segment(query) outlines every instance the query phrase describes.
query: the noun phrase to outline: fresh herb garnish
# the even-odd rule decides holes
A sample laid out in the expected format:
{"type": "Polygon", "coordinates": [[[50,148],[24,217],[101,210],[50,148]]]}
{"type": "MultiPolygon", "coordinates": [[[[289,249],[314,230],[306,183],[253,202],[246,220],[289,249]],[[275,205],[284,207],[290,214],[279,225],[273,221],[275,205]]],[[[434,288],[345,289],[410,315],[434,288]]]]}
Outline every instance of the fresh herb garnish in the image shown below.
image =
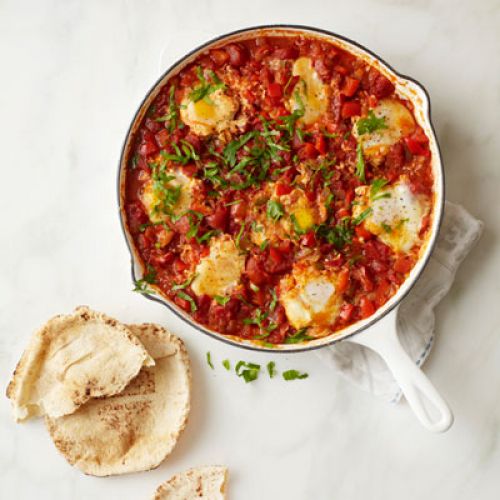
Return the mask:
{"type": "Polygon", "coordinates": [[[230,361],[227,359],[226,359],[222,361],[222,366],[228,371],[230,371],[231,367],[230,361]]]}
{"type": "Polygon", "coordinates": [[[383,188],[388,184],[388,180],[381,178],[379,179],[374,179],[370,187],[370,200],[375,201],[382,198],[387,198],[391,196],[390,193],[383,193],[379,195],[380,190],[383,188]]]}
{"type": "Polygon", "coordinates": [[[169,89],[169,105],[168,112],[163,116],[156,119],[157,122],[165,122],[165,126],[172,134],[176,127],[183,128],[184,124],[178,121],[179,115],[179,110],[177,105],[175,101],[175,86],[171,85],[169,89]]]}
{"type": "Polygon", "coordinates": [[[273,219],[271,220],[278,221],[284,214],[284,210],[282,205],[280,202],[273,200],[269,200],[267,204],[266,214],[268,218],[273,219]]]}
{"type": "Polygon", "coordinates": [[[187,279],[183,282],[179,284],[175,284],[172,288],[173,291],[177,290],[181,290],[186,288],[191,285],[191,284],[197,276],[197,274],[194,274],[194,275],[187,279]]]}
{"type": "Polygon", "coordinates": [[[267,363],[267,370],[270,378],[272,379],[276,375],[275,362],[273,361],[271,361],[267,363]]]}
{"type": "Polygon", "coordinates": [[[196,312],[197,310],[197,306],[193,298],[185,292],[179,291],[177,294],[178,297],[189,302],[191,310],[191,312],[196,312]]]}
{"type": "Polygon", "coordinates": [[[133,291],[143,294],[149,294],[156,292],[148,286],[156,283],[156,270],[152,266],[148,265],[147,270],[142,279],[136,280],[135,283],[135,287],[133,291]]]}
{"type": "Polygon", "coordinates": [[[361,145],[362,144],[358,143],[356,149],[356,170],[355,175],[359,178],[362,183],[366,182],[365,173],[365,164],[361,145]]]}
{"type": "Polygon", "coordinates": [[[243,378],[246,384],[257,379],[261,368],[262,367],[258,364],[242,361],[240,361],[236,364],[235,369],[236,375],[243,378]]]}
{"type": "Polygon", "coordinates": [[[268,239],[265,239],[259,246],[260,250],[263,251],[268,247],[270,243],[268,239]]]}
{"type": "Polygon", "coordinates": [[[362,118],[358,120],[356,126],[358,135],[362,135],[373,132],[377,130],[384,129],[388,128],[385,122],[385,118],[383,117],[378,118],[373,111],[374,110],[369,110],[367,118],[362,118]]]}
{"type": "Polygon", "coordinates": [[[239,204],[244,200],[238,199],[240,200],[235,200],[231,202],[225,203],[224,206],[226,206],[226,207],[235,205],[239,204]]]}
{"type": "Polygon", "coordinates": [[[308,378],[309,375],[306,373],[302,373],[296,370],[288,370],[282,373],[282,375],[284,380],[289,381],[299,379],[303,379],[308,378]]]}
{"type": "Polygon", "coordinates": [[[298,330],[293,334],[287,337],[286,337],[284,342],[287,344],[294,344],[314,339],[312,337],[308,335],[307,334],[307,328],[303,328],[298,330]]]}
{"type": "Polygon", "coordinates": [[[381,225],[382,229],[387,233],[391,233],[392,231],[392,227],[386,223],[384,222],[382,222],[381,225]]]}
{"type": "Polygon", "coordinates": [[[373,210],[369,207],[370,208],[365,209],[362,213],[355,218],[352,219],[352,225],[356,226],[360,224],[371,214],[373,210]]]}
{"type": "Polygon", "coordinates": [[[278,300],[277,295],[274,289],[271,289],[270,291],[272,298],[272,299],[269,305],[269,309],[272,313],[273,312],[276,306],[278,300]]]}
{"type": "Polygon", "coordinates": [[[197,86],[190,92],[189,97],[194,103],[202,99],[209,104],[213,104],[213,101],[210,100],[209,95],[220,89],[224,90],[226,86],[217,76],[214,71],[208,71],[211,81],[207,80],[202,69],[199,65],[196,69],[197,77],[198,75],[199,85],[197,86]]]}
{"type": "Polygon", "coordinates": [[[246,222],[246,221],[241,224],[240,229],[235,239],[235,244],[238,249],[241,250],[241,246],[240,245],[242,236],[245,228],[246,222]]]}
{"type": "Polygon", "coordinates": [[[214,366],[211,359],[211,353],[208,351],[206,354],[206,359],[207,363],[211,369],[214,369],[214,366]]]}
{"type": "Polygon", "coordinates": [[[229,296],[225,296],[215,295],[214,298],[216,302],[220,305],[224,306],[225,305],[229,302],[230,298],[229,296]]]}

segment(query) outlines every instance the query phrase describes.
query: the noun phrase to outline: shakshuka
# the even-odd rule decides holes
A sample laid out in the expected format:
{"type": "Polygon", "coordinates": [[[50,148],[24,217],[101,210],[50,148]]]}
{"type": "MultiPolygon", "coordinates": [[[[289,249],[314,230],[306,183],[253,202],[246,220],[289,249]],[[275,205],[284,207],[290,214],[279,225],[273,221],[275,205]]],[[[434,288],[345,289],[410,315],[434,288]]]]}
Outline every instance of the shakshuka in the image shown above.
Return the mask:
{"type": "Polygon", "coordinates": [[[208,50],[163,85],[135,133],[127,165],[125,183],[126,224],[144,268],[144,277],[136,283],[136,291],[160,294],[190,314],[197,323],[229,336],[250,339],[267,346],[303,342],[330,334],[371,315],[397,291],[416,262],[429,230],[433,199],[433,178],[428,138],[417,122],[412,104],[397,94],[394,84],[381,71],[336,45],[307,35],[258,37],[208,50]]]}

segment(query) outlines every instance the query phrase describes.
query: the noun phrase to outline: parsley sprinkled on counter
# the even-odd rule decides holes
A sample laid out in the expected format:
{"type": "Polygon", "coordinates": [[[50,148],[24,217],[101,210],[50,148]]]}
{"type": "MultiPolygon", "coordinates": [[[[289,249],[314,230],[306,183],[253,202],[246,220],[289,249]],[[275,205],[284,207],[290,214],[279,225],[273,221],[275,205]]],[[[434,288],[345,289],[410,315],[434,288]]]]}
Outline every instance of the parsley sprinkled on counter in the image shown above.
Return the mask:
{"type": "Polygon", "coordinates": [[[284,380],[289,381],[299,379],[303,379],[308,378],[309,375],[306,373],[302,373],[296,370],[288,370],[282,373],[282,375],[284,380]]]}
{"type": "Polygon", "coordinates": [[[274,378],[274,377],[276,374],[275,362],[274,361],[270,361],[267,365],[267,370],[270,378],[274,378]]]}
{"type": "Polygon", "coordinates": [[[207,363],[211,369],[214,369],[214,366],[211,359],[211,353],[208,351],[206,354],[206,359],[207,363]]]}

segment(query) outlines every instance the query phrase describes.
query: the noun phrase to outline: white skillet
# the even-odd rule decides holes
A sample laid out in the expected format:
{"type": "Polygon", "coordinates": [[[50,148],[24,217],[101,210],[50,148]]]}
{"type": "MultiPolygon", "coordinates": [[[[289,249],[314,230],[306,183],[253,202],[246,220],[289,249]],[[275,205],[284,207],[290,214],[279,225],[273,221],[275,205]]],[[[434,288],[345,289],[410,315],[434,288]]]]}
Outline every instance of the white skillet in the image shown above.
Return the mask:
{"type": "Polygon", "coordinates": [[[169,78],[195,59],[200,54],[217,46],[259,35],[270,35],[293,36],[301,33],[324,40],[333,40],[343,48],[375,66],[395,84],[398,94],[413,102],[417,121],[429,137],[435,196],[429,237],[421,252],[419,259],[406,280],[395,295],[371,316],[329,336],[302,344],[286,344],[270,349],[248,340],[236,339],[211,330],[197,323],[186,313],[173,303],[158,295],[145,295],[150,299],[162,303],[196,329],[229,344],[257,351],[293,353],[324,347],[346,339],[376,351],[388,365],[416,416],[425,428],[434,432],[444,432],[453,424],[453,415],[447,404],[424,374],[404,351],[398,338],[396,324],[398,306],[421,274],[429,258],[437,238],[444,205],[444,175],[440,151],[431,121],[429,96],[423,86],[411,78],[399,74],[379,57],[354,41],[327,31],[304,26],[286,25],[273,25],[248,28],[227,34],[210,41],[195,49],[172,65],[155,84],[146,96],[135,115],[124,142],[119,167],[118,190],[121,223],[132,258],[132,276],[134,280],[141,278],[143,274],[141,262],[125,223],[124,198],[125,174],[133,137],[152,101],[169,78]]]}

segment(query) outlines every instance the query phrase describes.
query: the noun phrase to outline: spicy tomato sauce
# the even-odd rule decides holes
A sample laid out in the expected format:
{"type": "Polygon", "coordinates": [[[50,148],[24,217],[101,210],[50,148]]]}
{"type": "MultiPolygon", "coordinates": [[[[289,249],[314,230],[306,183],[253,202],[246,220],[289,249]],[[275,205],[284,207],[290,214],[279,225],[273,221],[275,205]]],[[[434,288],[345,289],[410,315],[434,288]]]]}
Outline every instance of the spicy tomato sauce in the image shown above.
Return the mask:
{"type": "Polygon", "coordinates": [[[308,36],[260,37],[211,49],[171,79],[160,90],[135,135],[126,173],[125,207],[127,226],[146,270],[136,289],[142,292],[154,290],[183,308],[198,322],[217,331],[267,344],[293,343],[327,335],[374,313],[395,293],[415,263],[429,227],[433,184],[428,138],[415,120],[412,104],[398,96],[391,81],[378,70],[335,45],[308,36]]]}

